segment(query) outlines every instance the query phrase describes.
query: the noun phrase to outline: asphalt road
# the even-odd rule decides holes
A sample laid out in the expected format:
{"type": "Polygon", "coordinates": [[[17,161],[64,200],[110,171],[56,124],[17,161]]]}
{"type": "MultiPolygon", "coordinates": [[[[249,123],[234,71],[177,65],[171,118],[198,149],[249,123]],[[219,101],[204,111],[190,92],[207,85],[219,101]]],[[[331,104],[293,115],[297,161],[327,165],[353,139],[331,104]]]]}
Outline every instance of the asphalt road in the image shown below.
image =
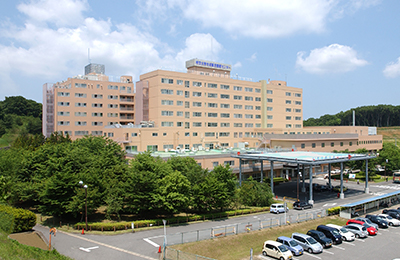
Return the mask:
{"type": "MultiPolygon", "coordinates": [[[[119,235],[98,235],[84,234],[86,235],[64,233],[59,231],[56,236],[52,238],[52,244],[60,253],[75,259],[101,260],[102,259],[159,259],[158,249],[163,243],[163,228],[155,229],[119,235]]],[[[344,199],[337,199],[337,193],[331,192],[324,192],[314,193],[314,209],[319,210],[342,205],[367,198],[384,194],[400,189],[400,185],[390,183],[382,183],[378,184],[370,183],[370,194],[364,194],[364,184],[359,184],[350,182],[343,185],[349,187],[344,199]]],[[[267,213],[248,215],[241,217],[194,223],[171,227],[167,227],[167,243],[169,239],[177,239],[182,232],[193,232],[194,235],[198,229],[201,236],[204,231],[209,237],[211,228],[269,219],[277,216],[275,214],[267,213]]],[[[296,198],[297,194],[297,183],[291,182],[276,186],[274,192],[280,197],[287,197],[296,198]]],[[[323,255],[325,259],[334,259],[329,257],[337,254],[334,252],[349,251],[355,246],[344,244],[342,246],[346,249],[336,248],[329,249],[335,254],[325,253],[321,255],[305,256],[301,259],[314,259],[323,255]]],[[[368,245],[379,238],[388,232],[383,231],[375,238],[368,239],[363,242],[358,240],[354,244],[359,243],[363,245],[368,245]]],[[[48,240],[49,232],[47,227],[37,226],[33,229],[41,231],[48,240]]],[[[384,253],[390,258],[377,258],[365,257],[364,259],[392,259],[391,253],[386,252],[390,249],[383,246],[379,248],[385,248],[384,253]]],[[[313,183],[325,184],[326,180],[319,178],[314,178],[313,183]]],[[[300,198],[307,197],[308,199],[308,194],[300,193],[300,198]]],[[[290,210],[289,214],[294,214],[299,213],[294,210],[290,210]]],[[[400,235],[400,227],[393,234],[400,235]]],[[[331,184],[334,185],[340,185],[339,180],[331,184]]],[[[346,259],[341,257],[339,258],[335,257],[335,259],[346,259]]],[[[361,250],[362,254],[366,253],[361,250]]],[[[361,259],[357,257],[355,259],[361,259]]]]}

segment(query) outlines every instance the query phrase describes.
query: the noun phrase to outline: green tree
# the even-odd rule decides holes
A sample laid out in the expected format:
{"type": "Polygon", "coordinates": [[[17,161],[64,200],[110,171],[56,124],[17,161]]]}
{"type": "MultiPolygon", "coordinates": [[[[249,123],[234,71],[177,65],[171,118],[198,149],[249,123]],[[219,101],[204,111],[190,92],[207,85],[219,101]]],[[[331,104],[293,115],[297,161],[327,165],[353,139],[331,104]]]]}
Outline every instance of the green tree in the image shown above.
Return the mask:
{"type": "Polygon", "coordinates": [[[273,195],[270,188],[269,184],[265,183],[261,183],[254,180],[250,176],[246,181],[242,182],[242,186],[238,190],[240,202],[244,205],[249,206],[255,206],[259,207],[268,206],[272,203],[273,199],[273,195]]]}

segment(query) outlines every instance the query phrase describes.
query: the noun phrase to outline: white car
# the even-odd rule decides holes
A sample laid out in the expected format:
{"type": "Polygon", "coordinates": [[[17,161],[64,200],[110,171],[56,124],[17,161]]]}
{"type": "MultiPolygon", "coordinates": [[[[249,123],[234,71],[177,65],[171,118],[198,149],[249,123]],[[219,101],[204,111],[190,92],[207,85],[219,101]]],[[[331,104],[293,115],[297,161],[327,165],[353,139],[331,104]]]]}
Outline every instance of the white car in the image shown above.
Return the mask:
{"type": "Polygon", "coordinates": [[[355,239],[355,235],[351,232],[345,228],[338,225],[332,224],[328,224],[325,226],[327,226],[338,229],[339,232],[342,237],[343,240],[348,242],[350,241],[354,241],[355,239]]]}
{"type": "Polygon", "coordinates": [[[380,217],[384,220],[388,222],[389,226],[400,226],[400,220],[398,220],[386,214],[378,214],[379,218],[380,217]]]}

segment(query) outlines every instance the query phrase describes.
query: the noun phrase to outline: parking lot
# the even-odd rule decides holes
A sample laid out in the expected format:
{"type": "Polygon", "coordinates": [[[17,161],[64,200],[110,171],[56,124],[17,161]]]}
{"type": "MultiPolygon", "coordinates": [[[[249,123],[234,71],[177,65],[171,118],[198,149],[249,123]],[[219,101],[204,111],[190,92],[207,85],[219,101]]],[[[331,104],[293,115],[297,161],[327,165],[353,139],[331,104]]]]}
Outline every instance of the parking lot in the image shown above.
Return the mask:
{"type": "MultiPolygon", "coordinates": [[[[368,236],[368,238],[362,239],[355,239],[355,241],[349,242],[344,242],[338,245],[334,245],[330,248],[324,249],[322,253],[318,254],[311,254],[305,251],[303,256],[292,257],[296,260],[309,260],[322,259],[326,260],[335,259],[379,259],[379,260],[400,258],[400,250],[398,246],[398,243],[400,235],[400,227],[390,227],[387,229],[379,229],[377,236],[368,236]]],[[[258,259],[274,259],[267,256],[259,255],[258,259]]]]}

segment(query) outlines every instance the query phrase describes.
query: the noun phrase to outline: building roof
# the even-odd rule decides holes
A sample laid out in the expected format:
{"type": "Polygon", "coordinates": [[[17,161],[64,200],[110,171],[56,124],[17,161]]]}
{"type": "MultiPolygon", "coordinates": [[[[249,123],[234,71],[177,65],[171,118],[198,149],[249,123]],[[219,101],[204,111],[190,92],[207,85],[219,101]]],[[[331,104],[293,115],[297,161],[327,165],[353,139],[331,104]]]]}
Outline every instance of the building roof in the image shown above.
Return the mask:
{"type": "Polygon", "coordinates": [[[361,205],[366,204],[370,202],[377,201],[383,199],[400,194],[400,191],[393,191],[395,192],[388,193],[383,195],[377,196],[370,198],[369,198],[355,202],[343,205],[340,207],[348,208],[355,207],[361,205]]]}
{"type": "Polygon", "coordinates": [[[366,160],[371,159],[377,157],[374,155],[343,153],[314,152],[293,151],[291,152],[257,152],[245,154],[238,153],[232,157],[248,160],[263,160],[284,162],[291,163],[303,164],[308,165],[316,165],[334,163],[344,162],[358,160],[366,160]]]}

